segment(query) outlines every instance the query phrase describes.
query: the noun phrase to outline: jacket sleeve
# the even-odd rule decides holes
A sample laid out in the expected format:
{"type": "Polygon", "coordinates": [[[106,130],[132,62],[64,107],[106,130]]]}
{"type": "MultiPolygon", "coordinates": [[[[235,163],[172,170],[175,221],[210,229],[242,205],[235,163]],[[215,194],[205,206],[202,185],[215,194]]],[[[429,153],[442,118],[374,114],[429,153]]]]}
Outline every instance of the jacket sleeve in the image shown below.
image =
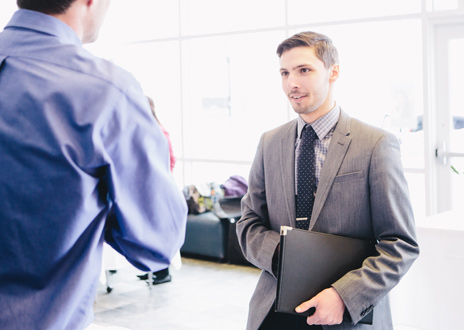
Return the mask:
{"type": "Polygon", "coordinates": [[[248,191],[242,200],[242,217],[237,223],[237,233],[240,245],[245,256],[250,262],[259,268],[268,272],[274,276],[272,269],[272,262],[273,256],[280,239],[280,234],[270,227],[266,194],[265,173],[264,154],[266,139],[265,133],[260,140],[250,173],[248,191]]]}
{"type": "Polygon", "coordinates": [[[419,249],[416,238],[413,212],[409,199],[408,189],[401,162],[399,144],[396,137],[388,133],[381,136],[375,145],[371,157],[368,172],[369,201],[373,234],[377,242],[376,249],[378,255],[366,259],[360,269],[350,272],[332,285],[342,298],[355,324],[382,300],[399,281],[408,270],[419,254],[419,249]]]}

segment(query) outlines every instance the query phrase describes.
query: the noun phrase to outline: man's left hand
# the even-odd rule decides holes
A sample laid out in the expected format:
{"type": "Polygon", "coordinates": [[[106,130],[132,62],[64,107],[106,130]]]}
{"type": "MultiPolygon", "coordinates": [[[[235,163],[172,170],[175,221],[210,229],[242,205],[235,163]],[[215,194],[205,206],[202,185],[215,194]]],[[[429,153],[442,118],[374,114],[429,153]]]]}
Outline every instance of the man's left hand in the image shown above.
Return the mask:
{"type": "Polygon", "coordinates": [[[299,305],[295,310],[299,313],[304,312],[313,307],[316,309],[314,314],[307,318],[307,323],[310,325],[320,324],[321,325],[332,325],[339,324],[343,321],[343,317],[345,306],[343,301],[337,291],[332,287],[322,291],[313,298],[299,305]]]}

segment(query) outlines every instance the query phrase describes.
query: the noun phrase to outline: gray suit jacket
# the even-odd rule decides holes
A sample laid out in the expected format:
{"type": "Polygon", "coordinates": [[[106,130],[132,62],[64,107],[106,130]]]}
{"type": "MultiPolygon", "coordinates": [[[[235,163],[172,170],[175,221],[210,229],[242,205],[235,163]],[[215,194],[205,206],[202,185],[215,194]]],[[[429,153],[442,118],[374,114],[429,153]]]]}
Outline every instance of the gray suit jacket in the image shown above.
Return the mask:
{"type": "MultiPolygon", "coordinates": [[[[399,143],[394,135],[351,118],[342,110],[322,170],[319,182],[309,230],[377,241],[376,248],[379,255],[365,260],[362,268],[350,272],[332,285],[342,298],[354,322],[333,326],[324,326],[324,329],[392,329],[391,313],[387,294],[402,278],[420,253],[416,240],[414,219],[400,157],[399,143]],[[374,307],[374,324],[370,326],[356,323],[374,307]]],[[[282,225],[295,227],[295,169],[294,162],[297,119],[262,135],[249,177],[249,189],[242,201],[242,217],[237,224],[237,234],[244,254],[249,261],[263,270],[250,303],[247,329],[258,329],[275,301],[277,279],[272,272],[272,258],[280,237],[279,232],[282,225]]]]}

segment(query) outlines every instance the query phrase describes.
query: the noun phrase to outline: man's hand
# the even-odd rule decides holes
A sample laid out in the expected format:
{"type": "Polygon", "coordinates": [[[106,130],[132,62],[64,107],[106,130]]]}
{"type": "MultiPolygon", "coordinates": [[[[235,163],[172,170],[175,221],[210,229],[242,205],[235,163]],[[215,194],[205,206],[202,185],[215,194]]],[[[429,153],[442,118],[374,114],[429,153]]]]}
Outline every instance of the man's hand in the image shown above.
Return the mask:
{"type": "Polygon", "coordinates": [[[343,317],[345,306],[343,301],[337,291],[332,287],[322,291],[310,300],[303,303],[294,310],[299,313],[304,312],[313,307],[316,309],[315,313],[307,318],[307,323],[310,325],[320,324],[321,325],[332,325],[339,324],[343,321],[343,317]]]}

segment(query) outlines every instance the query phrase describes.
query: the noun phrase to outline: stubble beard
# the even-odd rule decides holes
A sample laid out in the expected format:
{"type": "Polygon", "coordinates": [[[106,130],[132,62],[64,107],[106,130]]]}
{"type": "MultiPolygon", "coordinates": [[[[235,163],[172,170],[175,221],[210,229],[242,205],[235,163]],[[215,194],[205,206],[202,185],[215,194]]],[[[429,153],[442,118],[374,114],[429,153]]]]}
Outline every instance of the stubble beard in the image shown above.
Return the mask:
{"type": "MultiPolygon", "coordinates": [[[[293,110],[296,111],[294,112],[301,115],[304,114],[309,114],[319,109],[323,102],[323,99],[316,103],[312,102],[311,102],[308,104],[295,104],[291,102],[293,110]]],[[[306,96],[309,98],[310,96],[311,95],[306,96]]],[[[289,97],[290,99],[292,98],[290,97],[289,97]]]]}
{"type": "MultiPolygon", "coordinates": [[[[305,114],[309,114],[316,111],[323,105],[327,98],[329,93],[329,89],[327,88],[323,90],[319,90],[315,93],[307,93],[306,96],[308,98],[307,103],[302,103],[300,104],[291,102],[293,108],[296,113],[301,115],[305,114]]],[[[292,100],[291,96],[292,92],[288,96],[289,99],[292,100]]]]}

